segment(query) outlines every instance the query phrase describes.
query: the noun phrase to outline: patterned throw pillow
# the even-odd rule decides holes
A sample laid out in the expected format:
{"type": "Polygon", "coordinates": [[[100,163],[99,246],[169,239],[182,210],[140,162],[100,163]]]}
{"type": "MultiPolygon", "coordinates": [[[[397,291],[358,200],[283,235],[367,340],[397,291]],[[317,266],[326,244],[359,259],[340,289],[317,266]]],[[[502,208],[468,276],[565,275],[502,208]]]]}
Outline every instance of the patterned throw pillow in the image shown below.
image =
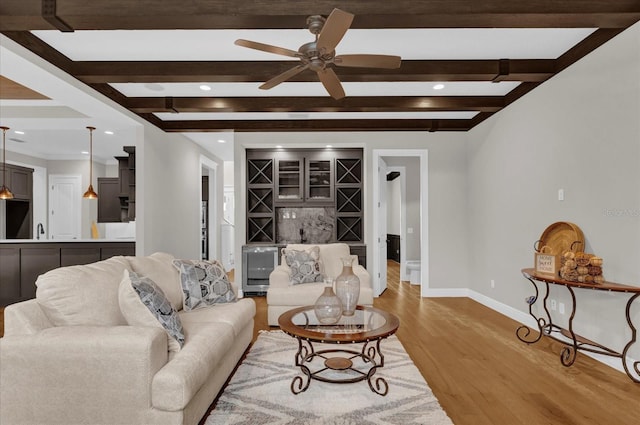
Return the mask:
{"type": "Polygon", "coordinates": [[[149,278],[140,276],[125,269],[123,279],[120,284],[118,297],[121,310],[129,325],[138,326],[163,327],[169,336],[169,351],[174,352],[180,351],[185,341],[184,333],[180,319],[177,313],[165,296],[163,292],[157,284],[149,278]]]}
{"type": "Polygon", "coordinates": [[[198,260],[181,260],[175,259],[172,264],[180,271],[180,278],[183,295],[183,310],[188,311],[217,304],[235,302],[237,298],[222,264],[215,260],[210,261],[198,260]]]}
{"type": "Polygon", "coordinates": [[[292,249],[283,249],[283,253],[285,260],[291,271],[291,285],[306,283],[319,282],[323,282],[323,276],[321,272],[321,265],[319,261],[319,246],[315,246],[310,249],[305,251],[300,251],[292,249]]]}

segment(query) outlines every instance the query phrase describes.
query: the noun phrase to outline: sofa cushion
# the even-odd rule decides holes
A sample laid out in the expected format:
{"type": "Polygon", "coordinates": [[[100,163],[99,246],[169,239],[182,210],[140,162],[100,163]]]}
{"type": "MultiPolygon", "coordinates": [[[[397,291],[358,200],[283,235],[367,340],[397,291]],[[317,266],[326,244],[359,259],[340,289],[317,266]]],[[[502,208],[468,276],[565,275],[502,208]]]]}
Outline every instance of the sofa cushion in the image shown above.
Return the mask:
{"type": "Polygon", "coordinates": [[[254,318],[256,313],[256,308],[254,300],[250,298],[243,298],[232,304],[221,304],[210,308],[206,308],[189,311],[184,310],[179,312],[180,318],[185,328],[189,328],[191,325],[209,323],[225,323],[233,327],[235,337],[238,336],[254,318]]]}
{"type": "Polygon", "coordinates": [[[184,344],[185,338],[180,318],[165,296],[161,288],[152,280],[147,277],[139,276],[134,272],[124,271],[119,289],[119,304],[123,314],[130,326],[163,327],[169,336],[168,347],[170,352],[178,352],[184,344]]]}
{"type": "Polygon", "coordinates": [[[118,301],[118,289],[124,271],[129,267],[129,263],[125,257],[119,256],[91,264],[63,267],[52,270],[40,275],[36,281],[36,300],[47,317],[54,326],[65,326],[86,325],[107,326],[126,325],[126,320],[121,313],[118,301]]]}
{"type": "Polygon", "coordinates": [[[229,280],[222,264],[217,261],[191,260],[173,260],[173,264],[180,272],[180,279],[183,296],[183,309],[186,311],[207,307],[216,304],[222,304],[236,301],[236,295],[229,280]]]}
{"type": "Polygon", "coordinates": [[[286,248],[283,249],[283,253],[286,263],[291,270],[291,284],[295,285],[305,283],[320,282],[324,279],[321,270],[321,266],[319,260],[319,247],[315,246],[307,250],[298,250],[286,248]]]}
{"type": "Polygon", "coordinates": [[[145,257],[127,257],[131,266],[131,270],[135,272],[140,276],[146,276],[155,282],[162,290],[174,309],[180,310],[183,303],[179,272],[171,265],[174,258],[171,254],[157,252],[145,257]]]}

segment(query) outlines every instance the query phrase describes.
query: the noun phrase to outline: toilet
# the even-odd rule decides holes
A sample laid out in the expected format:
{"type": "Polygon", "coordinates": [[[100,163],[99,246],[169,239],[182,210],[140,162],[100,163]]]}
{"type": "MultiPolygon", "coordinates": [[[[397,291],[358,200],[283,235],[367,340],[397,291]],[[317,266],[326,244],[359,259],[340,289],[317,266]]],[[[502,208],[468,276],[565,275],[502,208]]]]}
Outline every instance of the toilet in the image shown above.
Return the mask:
{"type": "Polygon", "coordinates": [[[409,280],[412,285],[416,285],[420,284],[421,264],[421,260],[413,260],[411,261],[407,261],[406,264],[407,271],[409,275],[409,280]]]}

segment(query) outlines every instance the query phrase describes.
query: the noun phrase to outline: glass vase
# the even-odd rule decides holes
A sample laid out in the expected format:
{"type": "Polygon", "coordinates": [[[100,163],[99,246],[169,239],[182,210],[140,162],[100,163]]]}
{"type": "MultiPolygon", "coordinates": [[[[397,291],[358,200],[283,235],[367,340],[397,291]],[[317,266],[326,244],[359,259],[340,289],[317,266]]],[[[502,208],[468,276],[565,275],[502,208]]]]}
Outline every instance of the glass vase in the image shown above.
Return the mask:
{"type": "Polygon", "coordinates": [[[336,295],[333,290],[332,286],[325,286],[324,291],[316,301],[314,305],[314,312],[320,324],[329,325],[337,323],[342,315],[342,302],[336,295]]]}
{"type": "Polygon", "coordinates": [[[336,294],[342,303],[342,315],[347,316],[352,316],[355,311],[359,296],[360,288],[360,280],[353,272],[352,266],[353,262],[353,257],[342,257],[343,267],[342,272],[336,279],[336,294]]]}

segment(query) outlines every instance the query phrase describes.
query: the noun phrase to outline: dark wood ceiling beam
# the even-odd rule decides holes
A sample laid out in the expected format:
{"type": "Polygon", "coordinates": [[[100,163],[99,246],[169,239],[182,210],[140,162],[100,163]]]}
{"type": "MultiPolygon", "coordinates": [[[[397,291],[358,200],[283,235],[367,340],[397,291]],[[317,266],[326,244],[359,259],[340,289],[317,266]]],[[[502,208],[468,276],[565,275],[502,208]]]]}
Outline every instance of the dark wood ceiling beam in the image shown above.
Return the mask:
{"type": "MultiPolygon", "coordinates": [[[[170,62],[156,61],[103,61],[99,62],[74,62],[73,73],[76,77],[87,83],[96,83],[197,82],[263,82],[295,66],[296,61],[262,61],[249,64],[244,61],[174,61],[170,62]]],[[[342,82],[395,81],[493,81],[500,73],[500,60],[405,60],[399,69],[381,69],[334,67],[342,82]]],[[[544,81],[555,73],[555,61],[546,59],[508,60],[510,73],[501,76],[501,81],[544,81]]],[[[289,81],[319,81],[316,73],[312,71],[305,71],[289,81]]]]}
{"type": "MultiPolygon", "coordinates": [[[[618,28],[627,27],[640,19],[640,5],[634,0],[592,0],[588,2],[581,0],[539,0],[535,1],[473,0],[460,1],[442,0],[398,0],[391,2],[386,0],[352,1],[347,4],[326,0],[231,1],[219,0],[202,0],[198,2],[142,0],[115,3],[111,0],[56,0],[56,16],[76,30],[137,29],[304,28],[307,16],[313,14],[328,15],[336,5],[356,15],[352,28],[397,28],[508,27],[585,27],[618,28]]],[[[42,0],[3,0],[0,9],[0,30],[26,30],[55,28],[42,17],[42,0]]]]}
{"type": "Polygon", "coordinates": [[[500,96],[457,96],[391,97],[347,97],[340,100],[336,100],[328,97],[232,97],[226,98],[204,97],[136,98],[129,98],[122,105],[137,113],[171,112],[308,112],[409,112],[432,111],[496,111],[504,107],[504,98],[500,96]]]}
{"type": "Polygon", "coordinates": [[[380,120],[358,119],[354,120],[348,119],[337,119],[333,120],[225,120],[199,121],[164,121],[160,127],[167,132],[199,132],[232,130],[240,132],[300,131],[429,131],[435,127],[439,131],[467,131],[470,127],[471,120],[445,119],[438,120],[424,119],[417,120],[409,119],[396,119],[380,120]]]}
{"type": "Polygon", "coordinates": [[[581,58],[588,54],[608,41],[620,33],[623,29],[599,29],[583,40],[566,52],[556,60],[556,72],[559,72],[571,65],[581,58]]]}

